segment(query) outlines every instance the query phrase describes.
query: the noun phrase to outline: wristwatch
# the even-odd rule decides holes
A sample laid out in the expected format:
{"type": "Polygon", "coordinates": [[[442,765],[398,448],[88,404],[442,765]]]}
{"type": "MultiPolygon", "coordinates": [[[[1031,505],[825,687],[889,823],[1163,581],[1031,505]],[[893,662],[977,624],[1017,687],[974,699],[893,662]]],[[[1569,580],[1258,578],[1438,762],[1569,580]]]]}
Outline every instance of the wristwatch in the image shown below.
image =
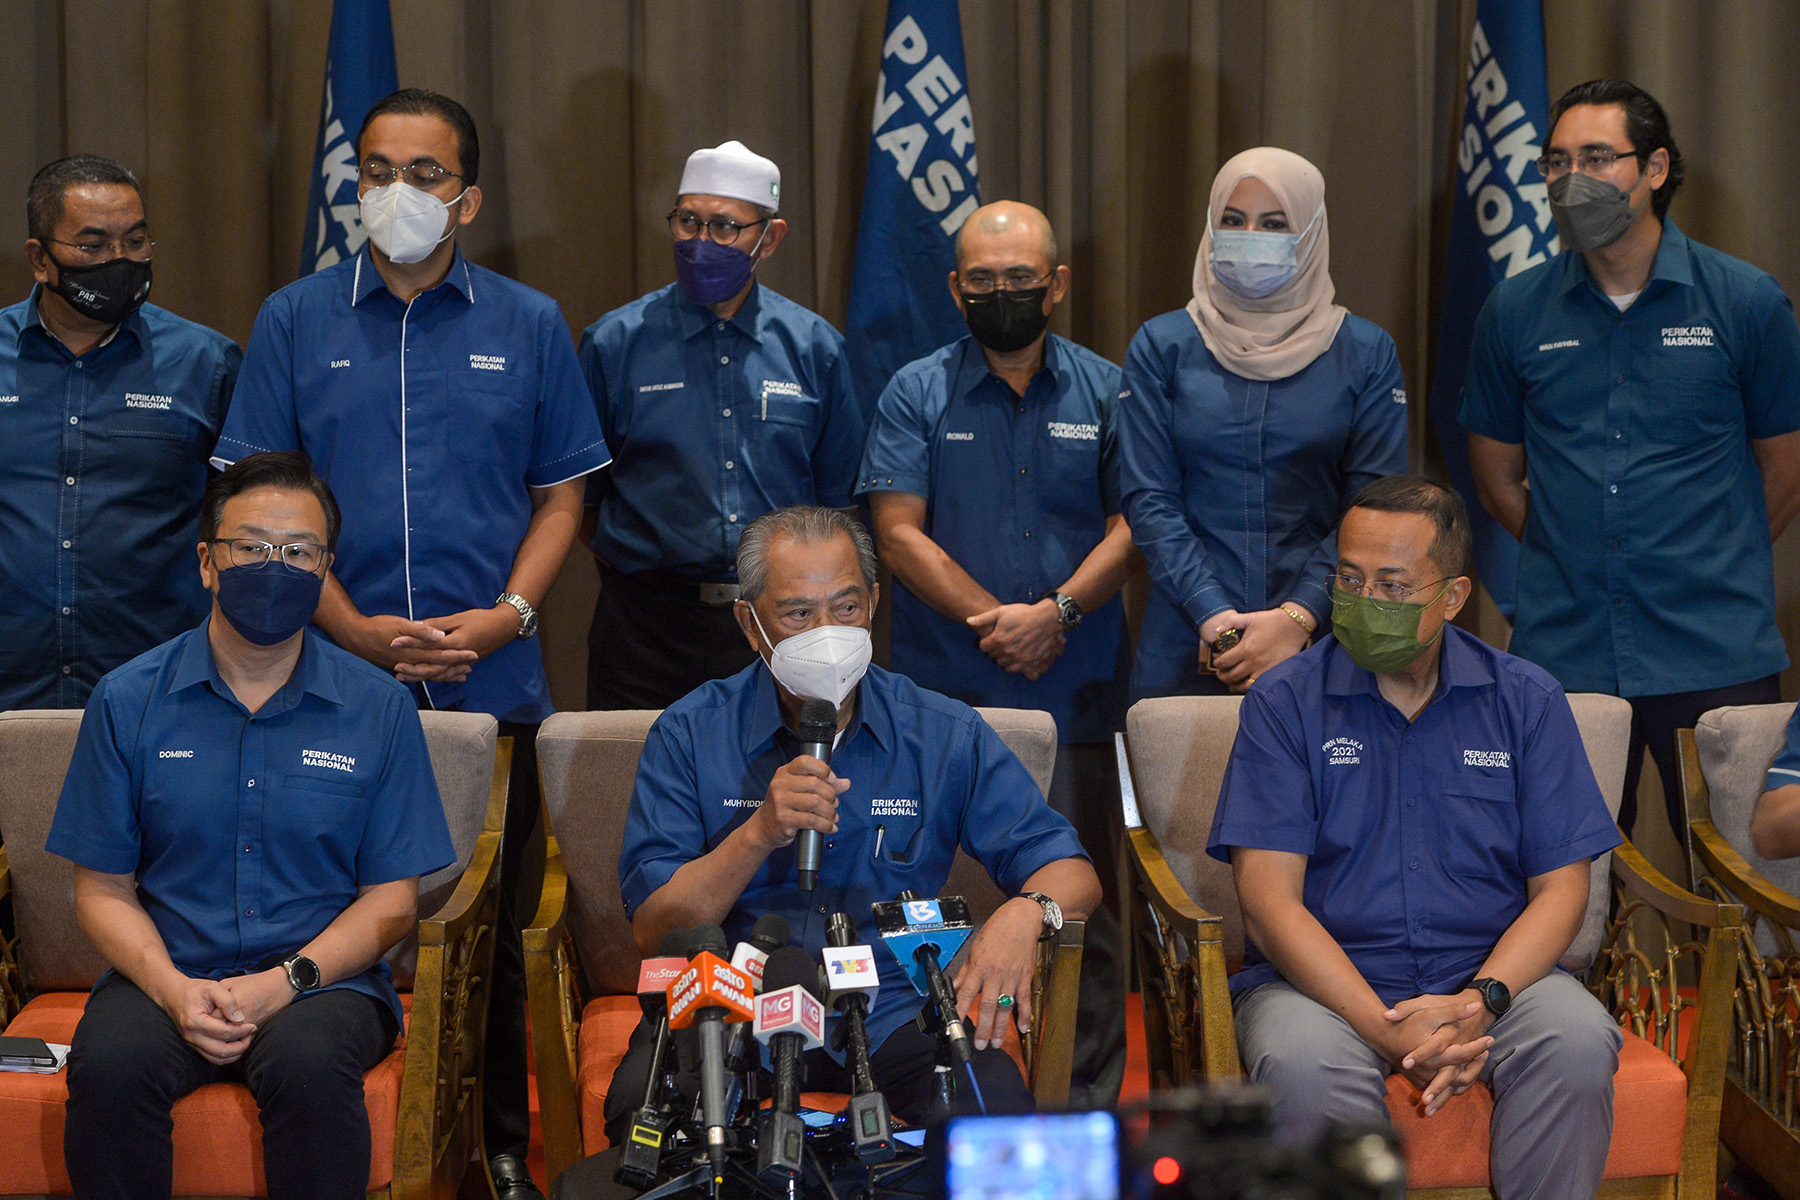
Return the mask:
{"type": "Polygon", "coordinates": [[[1034,900],[1042,906],[1044,930],[1042,936],[1051,936],[1062,929],[1064,921],[1062,910],[1056,901],[1049,896],[1039,892],[1022,892],[1020,897],[1034,900]]]}
{"type": "Polygon", "coordinates": [[[1084,614],[1078,602],[1072,597],[1057,590],[1052,590],[1043,597],[1052,600],[1058,608],[1060,625],[1065,631],[1072,630],[1082,622],[1084,614]]]}
{"type": "Polygon", "coordinates": [[[517,637],[524,639],[534,636],[538,627],[538,611],[522,597],[514,593],[505,592],[497,597],[496,604],[503,603],[510,604],[518,611],[521,623],[517,637]]]}
{"type": "Polygon", "coordinates": [[[1512,1000],[1509,988],[1501,980],[1483,977],[1473,980],[1468,986],[1480,993],[1484,1006],[1497,1018],[1503,1016],[1509,1010],[1512,1000]]]}
{"type": "Polygon", "coordinates": [[[320,987],[321,975],[318,966],[314,961],[302,954],[297,953],[282,962],[290,985],[296,993],[302,994],[320,987]]]}

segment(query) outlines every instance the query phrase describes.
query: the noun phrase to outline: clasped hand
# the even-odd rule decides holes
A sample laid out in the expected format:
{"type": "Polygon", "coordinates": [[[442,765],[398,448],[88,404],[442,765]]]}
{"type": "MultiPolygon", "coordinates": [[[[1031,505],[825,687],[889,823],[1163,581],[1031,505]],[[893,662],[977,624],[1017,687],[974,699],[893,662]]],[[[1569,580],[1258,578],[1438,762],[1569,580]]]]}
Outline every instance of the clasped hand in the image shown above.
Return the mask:
{"type": "Polygon", "coordinates": [[[1047,672],[1066,647],[1066,636],[1061,624],[1060,611],[1052,600],[1045,599],[1032,604],[1020,603],[1004,604],[969,617],[966,622],[979,636],[978,647],[1004,669],[1035,681],[1047,672]]]}
{"type": "Polygon", "coordinates": [[[242,1058],[261,1024],[292,1001],[294,994],[284,969],[277,967],[256,974],[232,977],[223,980],[185,979],[162,1003],[184,1040],[206,1060],[221,1067],[242,1058]]]}
{"type": "Polygon", "coordinates": [[[1422,995],[1401,1002],[1382,1014],[1388,1024],[1386,1037],[1378,1047],[1395,1067],[1421,1090],[1424,1115],[1432,1116],[1453,1097],[1465,1091],[1478,1080],[1495,1039],[1485,1035],[1494,1020],[1476,992],[1468,989],[1456,995],[1422,995]]]}
{"type": "Polygon", "coordinates": [[[1237,693],[1244,693],[1259,675],[1305,648],[1309,635],[1306,629],[1287,612],[1278,607],[1274,609],[1245,613],[1229,610],[1209,618],[1201,632],[1206,641],[1200,652],[1203,665],[1210,645],[1225,629],[1238,629],[1242,636],[1235,646],[1211,658],[1211,667],[1221,681],[1237,693]]]}
{"type": "Polygon", "coordinates": [[[467,678],[473,664],[497,651],[518,636],[521,616],[510,604],[501,603],[491,608],[469,610],[419,621],[388,615],[369,618],[368,648],[373,649],[375,660],[389,667],[402,682],[461,682],[467,678]]]}

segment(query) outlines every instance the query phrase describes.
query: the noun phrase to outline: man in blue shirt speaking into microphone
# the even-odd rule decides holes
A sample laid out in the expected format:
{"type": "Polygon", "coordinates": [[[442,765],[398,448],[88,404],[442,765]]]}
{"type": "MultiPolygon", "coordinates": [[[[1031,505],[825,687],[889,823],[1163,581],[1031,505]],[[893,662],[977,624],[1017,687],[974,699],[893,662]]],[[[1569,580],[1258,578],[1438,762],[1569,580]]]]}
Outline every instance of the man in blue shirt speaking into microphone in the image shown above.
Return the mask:
{"type": "MultiPolygon", "coordinates": [[[[973,1067],[989,1110],[1030,1108],[1031,1100],[1013,1063],[998,1047],[1001,1015],[1009,1006],[1026,1029],[1036,941],[1066,917],[1083,920],[1100,901],[1099,883],[1069,823],[1048,807],[1023,765],[971,709],[869,664],[869,627],[878,596],[874,547],[863,526],[835,510],[798,506],[769,513],[751,524],[739,542],[737,618],[759,659],[734,677],[706,684],[665,711],[646,740],[621,853],[621,887],[640,949],[650,955],[671,929],[715,923],[741,941],[762,913],[785,917],[796,941],[814,953],[826,944],[828,916],[849,913],[869,941],[870,905],[909,890],[931,897],[943,886],[960,844],[1013,896],[973,936],[955,982],[960,1009],[979,996],[973,1067]],[[802,752],[796,726],[802,703],[813,697],[836,705],[838,734],[830,765],[802,752]],[[824,837],[816,890],[802,893],[796,873],[795,838],[811,830],[824,837]]],[[[872,1073],[895,1113],[917,1122],[929,1107],[937,1043],[910,1023],[923,1003],[896,958],[877,949],[881,986],[868,1018],[872,1073]]],[[[619,1068],[607,1100],[608,1132],[615,1142],[649,1068],[648,1038],[639,1038],[619,1068]]],[[[809,1089],[849,1091],[841,1066],[818,1050],[806,1055],[809,1089]]]]}

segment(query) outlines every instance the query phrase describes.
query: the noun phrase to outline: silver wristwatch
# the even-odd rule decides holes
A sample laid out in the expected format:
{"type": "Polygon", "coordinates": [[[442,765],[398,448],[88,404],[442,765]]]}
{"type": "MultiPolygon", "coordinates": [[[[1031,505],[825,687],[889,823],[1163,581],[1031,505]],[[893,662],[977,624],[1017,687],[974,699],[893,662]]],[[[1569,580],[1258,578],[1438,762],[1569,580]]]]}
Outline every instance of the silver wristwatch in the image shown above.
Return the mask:
{"type": "Polygon", "coordinates": [[[1034,900],[1042,906],[1044,931],[1042,936],[1051,936],[1062,929],[1064,921],[1062,910],[1056,901],[1049,896],[1039,892],[1022,892],[1020,897],[1034,900]]]}
{"type": "Polygon", "coordinates": [[[495,603],[508,603],[518,611],[521,623],[518,638],[530,638],[536,634],[538,626],[538,612],[529,602],[515,593],[505,592],[498,597],[495,603]]]}
{"type": "Polygon", "coordinates": [[[1058,609],[1060,626],[1066,631],[1072,630],[1081,623],[1084,614],[1078,602],[1072,597],[1057,590],[1053,590],[1044,597],[1051,599],[1058,609]]]}

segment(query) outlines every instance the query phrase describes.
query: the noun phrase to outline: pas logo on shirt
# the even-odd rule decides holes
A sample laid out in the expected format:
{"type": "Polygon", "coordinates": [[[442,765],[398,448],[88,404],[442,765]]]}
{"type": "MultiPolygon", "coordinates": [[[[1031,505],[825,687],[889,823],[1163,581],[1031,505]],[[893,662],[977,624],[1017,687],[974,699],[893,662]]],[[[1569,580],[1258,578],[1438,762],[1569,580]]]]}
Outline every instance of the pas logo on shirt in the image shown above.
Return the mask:
{"type": "Polygon", "coordinates": [[[1322,752],[1326,757],[1327,765],[1352,765],[1359,764],[1363,746],[1359,741],[1346,737],[1339,737],[1328,740],[1322,747],[1322,752]]]}
{"type": "Polygon", "coordinates": [[[1048,425],[1048,433],[1051,438],[1090,441],[1098,441],[1099,424],[1050,421],[1048,425]]]}
{"type": "Polygon", "coordinates": [[[301,753],[301,766],[336,770],[348,773],[354,773],[356,757],[321,750],[303,749],[301,753]]]}
{"type": "Polygon", "coordinates": [[[1710,325],[1702,325],[1668,327],[1662,328],[1662,343],[1663,347],[1710,347],[1714,345],[1714,331],[1710,325]]]}
{"type": "Polygon", "coordinates": [[[914,798],[873,798],[870,803],[870,815],[877,816],[914,817],[919,816],[919,801],[914,798]]]}
{"type": "Polygon", "coordinates": [[[1463,760],[1465,766],[1511,769],[1510,751],[1464,749],[1463,760]]]}

